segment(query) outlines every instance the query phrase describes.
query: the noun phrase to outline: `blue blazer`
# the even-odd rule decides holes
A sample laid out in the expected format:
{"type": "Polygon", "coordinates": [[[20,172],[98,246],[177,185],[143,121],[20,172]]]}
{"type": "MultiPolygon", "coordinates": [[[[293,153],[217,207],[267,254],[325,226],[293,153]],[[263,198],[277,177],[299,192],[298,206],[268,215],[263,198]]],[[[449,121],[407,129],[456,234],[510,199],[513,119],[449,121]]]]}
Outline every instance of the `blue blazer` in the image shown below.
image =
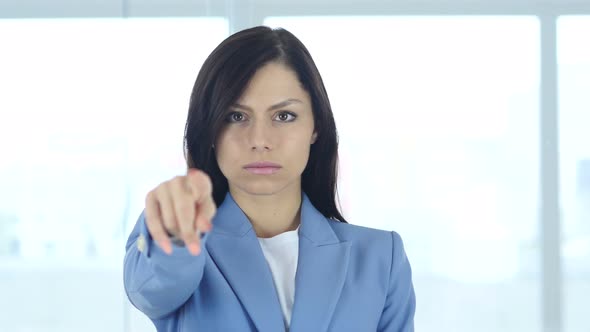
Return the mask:
{"type": "MultiPolygon", "coordinates": [[[[132,304],[151,319],[158,331],[250,331],[273,332],[285,330],[281,309],[271,274],[255,233],[247,217],[228,193],[224,201],[219,207],[213,221],[213,230],[202,238],[202,254],[193,257],[184,247],[174,245],[172,255],[167,255],[151,240],[142,213],[127,242],[124,263],[124,284],[127,295],[132,304]]],[[[415,295],[411,278],[411,270],[400,236],[396,233],[356,226],[325,218],[311,203],[304,193],[302,203],[299,236],[299,255],[295,281],[295,294],[290,327],[290,332],[347,331],[386,331],[405,332],[414,330],[415,295]]]]}

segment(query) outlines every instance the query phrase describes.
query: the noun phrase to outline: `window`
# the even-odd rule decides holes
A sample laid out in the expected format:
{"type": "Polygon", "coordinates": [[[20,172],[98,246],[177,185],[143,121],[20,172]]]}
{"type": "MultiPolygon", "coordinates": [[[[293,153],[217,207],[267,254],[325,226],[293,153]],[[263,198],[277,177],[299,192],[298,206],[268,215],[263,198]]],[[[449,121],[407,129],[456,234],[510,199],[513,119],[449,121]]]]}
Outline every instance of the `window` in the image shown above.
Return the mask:
{"type": "Polygon", "coordinates": [[[590,16],[564,16],[559,19],[557,27],[558,55],[559,100],[560,166],[562,213],[562,230],[561,254],[563,270],[564,298],[564,327],[567,332],[581,332],[589,326],[588,315],[588,299],[590,295],[590,133],[588,129],[590,125],[590,60],[590,46],[587,42],[590,31],[590,16]]]}
{"type": "Polygon", "coordinates": [[[0,20],[0,41],[2,48],[0,67],[0,116],[0,151],[2,158],[0,165],[0,291],[0,307],[9,308],[10,315],[2,315],[2,329],[14,331],[79,331],[83,325],[85,331],[146,331],[136,327],[147,319],[131,310],[122,286],[122,262],[125,241],[143,206],[145,194],[160,181],[185,171],[182,146],[182,137],[191,89],[201,64],[216,45],[228,35],[228,22],[222,18],[168,19],[46,19],[0,20]]]}

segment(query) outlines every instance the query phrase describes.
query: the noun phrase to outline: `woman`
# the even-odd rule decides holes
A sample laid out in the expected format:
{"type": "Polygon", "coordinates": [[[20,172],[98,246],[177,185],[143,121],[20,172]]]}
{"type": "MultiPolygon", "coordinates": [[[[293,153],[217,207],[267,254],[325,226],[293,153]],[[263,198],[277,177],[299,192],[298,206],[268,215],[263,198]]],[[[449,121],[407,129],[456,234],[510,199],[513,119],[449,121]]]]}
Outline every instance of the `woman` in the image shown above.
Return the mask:
{"type": "Polygon", "coordinates": [[[124,279],[126,292],[131,302],[152,320],[159,331],[412,331],[415,302],[410,266],[398,234],[347,224],[335,204],[337,172],[337,133],[328,97],[319,73],[308,51],[298,39],[286,30],[257,27],[236,33],[221,43],[206,60],[199,73],[192,92],[185,132],[185,149],[189,172],[159,185],[147,195],[145,208],[128,240],[124,265],[124,279]]]}

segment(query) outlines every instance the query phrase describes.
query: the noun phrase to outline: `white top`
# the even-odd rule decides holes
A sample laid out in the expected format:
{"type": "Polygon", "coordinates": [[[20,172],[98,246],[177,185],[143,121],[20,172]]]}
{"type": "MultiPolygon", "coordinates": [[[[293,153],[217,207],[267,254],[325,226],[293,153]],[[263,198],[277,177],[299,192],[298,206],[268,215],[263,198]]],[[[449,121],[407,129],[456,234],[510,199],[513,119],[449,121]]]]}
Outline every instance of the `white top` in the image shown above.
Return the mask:
{"type": "Polygon", "coordinates": [[[295,277],[298,260],[298,251],[299,239],[298,230],[288,231],[271,238],[258,238],[263,252],[271,271],[276,290],[283,314],[285,326],[287,331],[289,330],[294,299],[295,289],[295,277]]]}

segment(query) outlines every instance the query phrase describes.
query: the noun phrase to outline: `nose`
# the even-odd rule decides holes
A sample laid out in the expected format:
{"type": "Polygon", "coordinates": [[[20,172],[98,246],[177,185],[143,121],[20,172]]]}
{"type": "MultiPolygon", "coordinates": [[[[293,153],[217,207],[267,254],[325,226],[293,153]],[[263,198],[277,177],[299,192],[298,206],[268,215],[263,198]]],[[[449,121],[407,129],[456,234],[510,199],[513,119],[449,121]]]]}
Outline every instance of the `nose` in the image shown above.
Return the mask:
{"type": "Polygon", "coordinates": [[[260,151],[271,150],[271,138],[272,124],[269,124],[264,121],[252,121],[250,128],[248,137],[249,141],[249,145],[251,146],[251,150],[256,151],[260,151]]]}

